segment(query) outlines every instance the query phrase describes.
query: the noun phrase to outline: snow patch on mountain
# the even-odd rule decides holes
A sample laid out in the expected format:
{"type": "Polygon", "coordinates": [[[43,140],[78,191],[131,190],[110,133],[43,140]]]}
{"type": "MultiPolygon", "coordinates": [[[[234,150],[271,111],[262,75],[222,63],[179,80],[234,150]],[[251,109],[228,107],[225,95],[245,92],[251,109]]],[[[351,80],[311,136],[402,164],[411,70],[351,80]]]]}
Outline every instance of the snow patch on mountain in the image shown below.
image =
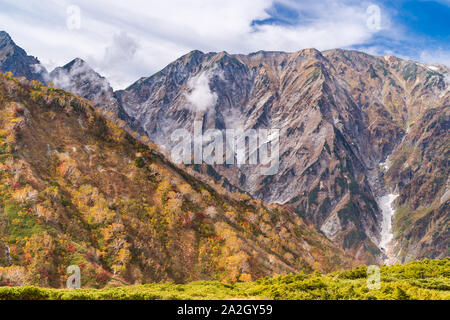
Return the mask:
{"type": "Polygon", "coordinates": [[[393,207],[393,203],[397,197],[397,194],[390,193],[382,196],[378,199],[378,203],[381,210],[382,215],[381,228],[380,234],[381,238],[379,243],[379,247],[383,250],[387,257],[386,262],[388,262],[390,257],[390,253],[389,246],[394,236],[392,228],[392,220],[394,216],[395,211],[393,207]]]}

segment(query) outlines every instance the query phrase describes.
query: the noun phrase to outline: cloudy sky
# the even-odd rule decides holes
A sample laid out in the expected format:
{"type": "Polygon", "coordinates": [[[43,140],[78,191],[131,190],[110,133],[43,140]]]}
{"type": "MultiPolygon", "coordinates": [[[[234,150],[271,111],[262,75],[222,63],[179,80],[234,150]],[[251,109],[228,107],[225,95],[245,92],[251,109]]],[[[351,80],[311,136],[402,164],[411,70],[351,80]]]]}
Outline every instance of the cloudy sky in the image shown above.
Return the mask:
{"type": "Polygon", "coordinates": [[[9,33],[15,42],[30,54],[39,58],[49,71],[68,62],[77,56],[84,59],[97,71],[108,78],[115,89],[122,89],[143,76],[149,76],[180,56],[194,49],[205,51],[226,51],[230,53],[246,53],[262,50],[294,51],[312,47],[322,50],[340,47],[359,50],[378,55],[395,55],[428,63],[441,63],[450,65],[450,1],[408,1],[404,0],[390,1],[379,0],[367,1],[345,0],[341,1],[325,0],[175,0],[126,1],[88,0],[74,1],[57,0],[0,0],[0,29],[9,33]]]}

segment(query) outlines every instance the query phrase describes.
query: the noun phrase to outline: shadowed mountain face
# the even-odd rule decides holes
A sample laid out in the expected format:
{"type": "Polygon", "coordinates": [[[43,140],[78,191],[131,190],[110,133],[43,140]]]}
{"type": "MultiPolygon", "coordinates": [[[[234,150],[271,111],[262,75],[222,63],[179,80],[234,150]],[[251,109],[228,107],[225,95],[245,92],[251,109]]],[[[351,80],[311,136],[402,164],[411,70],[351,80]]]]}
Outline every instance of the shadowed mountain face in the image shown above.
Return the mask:
{"type": "MultiPolygon", "coordinates": [[[[448,69],[443,66],[427,66],[393,57],[376,57],[355,51],[331,50],[322,53],[314,49],[306,49],[295,53],[259,52],[248,55],[235,55],[194,51],[182,57],[151,77],[141,79],[125,90],[117,92],[121,106],[132,120],[130,124],[170,151],[174,143],[170,139],[170,135],[175,129],[184,128],[192,132],[194,120],[202,121],[204,130],[212,128],[243,129],[280,128],[280,165],[278,173],[272,176],[261,175],[259,165],[227,166],[218,165],[202,170],[226,185],[230,183],[265,201],[289,204],[297,214],[314,224],[328,236],[357,257],[368,262],[380,261],[383,256],[378,247],[382,233],[391,231],[381,229],[383,217],[379,203],[382,196],[389,193],[400,193],[402,199],[403,188],[417,172],[409,172],[408,180],[390,179],[385,184],[384,167],[380,166],[393,151],[410,147],[409,135],[421,129],[417,124],[423,122],[428,110],[439,114],[443,126],[448,126],[448,69]]],[[[430,157],[426,164],[419,160],[419,166],[431,165],[443,181],[448,175],[448,165],[439,168],[430,157]]],[[[443,195],[447,190],[444,182],[428,193],[429,201],[443,195]]],[[[448,152],[448,130],[443,130],[438,140],[444,142],[443,151],[448,152]]],[[[436,257],[448,254],[442,245],[431,256],[436,257]]],[[[417,147],[422,154],[432,146],[423,144],[417,147]]],[[[394,224],[398,242],[404,236],[394,224]]],[[[430,219],[424,228],[432,228],[430,219]]],[[[387,253],[393,259],[394,249],[387,253]]],[[[408,257],[417,256],[412,252],[408,257]]]]}
{"type": "Polygon", "coordinates": [[[18,47],[7,33],[3,31],[0,31],[0,70],[4,72],[11,72],[18,77],[22,76],[29,80],[43,80],[43,76],[46,72],[45,68],[42,66],[37,58],[28,55],[22,48],[18,47]]]}

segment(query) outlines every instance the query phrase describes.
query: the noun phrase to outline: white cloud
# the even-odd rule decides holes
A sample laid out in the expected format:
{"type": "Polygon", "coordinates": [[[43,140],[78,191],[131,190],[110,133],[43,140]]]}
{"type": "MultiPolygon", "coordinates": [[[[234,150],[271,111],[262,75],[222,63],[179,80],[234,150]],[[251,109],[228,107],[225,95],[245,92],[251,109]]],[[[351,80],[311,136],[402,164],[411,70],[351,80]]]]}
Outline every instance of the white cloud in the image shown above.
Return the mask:
{"type": "MultiPolygon", "coordinates": [[[[14,40],[30,54],[37,56],[49,70],[58,65],[63,65],[76,57],[84,59],[98,72],[107,77],[115,89],[123,88],[143,76],[149,76],[190,50],[197,49],[204,51],[227,51],[231,53],[246,53],[262,50],[296,51],[305,48],[314,47],[320,50],[356,45],[369,41],[375,32],[367,27],[367,8],[372,2],[343,1],[339,3],[330,0],[312,1],[278,0],[283,4],[299,11],[299,23],[293,26],[269,25],[252,26],[250,22],[270,17],[266,11],[273,4],[274,0],[229,0],[225,1],[199,0],[161,0],[115,2],[104,0],[80,0],[75,3],[81,8],[81,29],[69,30],[66,24],[68,7],[76,2],[49,0],[44,1],[0,0],[0,28],[10,33],[14,40]]],[[[382,28],[389,28],[389,16],[382,10],[382,28]]]]}
{"type": "Polygon", "coordinates": [[[99,77],[91,71],[89,66],[77,58],[68,70],[60,68],[46,77],[46,81],[53,82],[56,87],[69,91],[79,95],[84,95],[85,93],[83,88],[83,84],[88,83],[94,84],[96,86],[101,89],[94,94],[93,91],[90,92],[92,96],[88,97],[93,101],[98,103],[102,101],[102,94],[109,89],[109,84],[107,80],[99,77]]]}
{"type": "Polygon", "coordinates": [[[443,64],[447,66],[448,67],[450,67],[450,52],[446,51],[442,49],[436,49],[438,50],[429,51],[425,51],[421,52],[420,56],[420,60],[428,64],[443,64]]]}
{"type": "MultiPolygon", "coordinates": [[[[121,33],[113,34],[112,37],[111,42],[105,47],[103,56],[94,55],[87,57],[87,61],[91,67],[99,73],[107,78],[109,82],[113,83],[116,87],[120,87],[122,88],[128,86],[130,79],[126,76],[130,69],[136,69],[140,66],[136,64],[142,65],[141,60],[136,57],[136,54],[139,48],[139,42],[124,31],[119,32],[121,33]]],[[[136,80],[135,78],[130,81],[136,80]]]]}
{"type": "Polygon", "coordinates": [[[213,68],[208,70],[201,73],[193,78],[189,79],[188,86],[191,90],[190,92],[186,94],[186,98],[192,107],[195,112],[200,115],[207,111],[210,108],[214,107],[215,103],[216,103],[218,98],[216,93],[211,91],[209,84],[210,80],[216,75],[222,78],[222,74],[218,72],[216,68],[213,68]]]}

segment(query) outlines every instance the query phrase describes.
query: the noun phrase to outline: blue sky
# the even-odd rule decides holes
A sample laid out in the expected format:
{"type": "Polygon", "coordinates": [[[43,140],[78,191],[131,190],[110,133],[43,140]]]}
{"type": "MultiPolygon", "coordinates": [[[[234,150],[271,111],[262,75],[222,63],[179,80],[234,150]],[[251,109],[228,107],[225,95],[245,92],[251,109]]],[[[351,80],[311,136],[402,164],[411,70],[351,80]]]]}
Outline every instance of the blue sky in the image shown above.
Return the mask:
{"type": "MultiPolygon", "coordinates": [[[[372,1],[371,5],[377,5],[380,9],[380,16],[381,29],[373,34],[371,39],[345,47],[349,48],[372,52],[378,54],[393,54],[417,60],[424,58],[430,63],[432,59],[430,52],[436,52],[443,57],[436,56],[437,62],[448,63],[448,56],[450,52],[450,1],[396,0],[398,1],[372,1]]],[[[252,21],[252,26],[270,25],[293,26],[313,24],[317,20],[321,20],[321,15],[308,7],[302,8],[301,4],[306,2],[305,1],[275,1],[266,11],[270,17],[252,21]],[[300,3],[299,7],[292,5],[300,3]]]]}
{"type": "Polygon", "coordinates": [[[38,57],[49,70],[66,63],[76,57],[83,58],[96,70],[107,77],[115,89],[125,87],[141,77],[153,74],[175,59],[193,49],[208,51],[226,51],[232,53],[247,53],[262,50],[293,51],[313,47],[322,50],[337,48],[355,49],[378,55],[394,55],[427,63],[440,63],[450,65],[450,0],[431,1],[335,0],[176,0],[129,0],[125,2],[102,0],[0,0],[0,29],[8,32],[18,44],[30,54],[38,57]],[[79,19],[74,19],[74,7],[79,10],[79,19]]]}

